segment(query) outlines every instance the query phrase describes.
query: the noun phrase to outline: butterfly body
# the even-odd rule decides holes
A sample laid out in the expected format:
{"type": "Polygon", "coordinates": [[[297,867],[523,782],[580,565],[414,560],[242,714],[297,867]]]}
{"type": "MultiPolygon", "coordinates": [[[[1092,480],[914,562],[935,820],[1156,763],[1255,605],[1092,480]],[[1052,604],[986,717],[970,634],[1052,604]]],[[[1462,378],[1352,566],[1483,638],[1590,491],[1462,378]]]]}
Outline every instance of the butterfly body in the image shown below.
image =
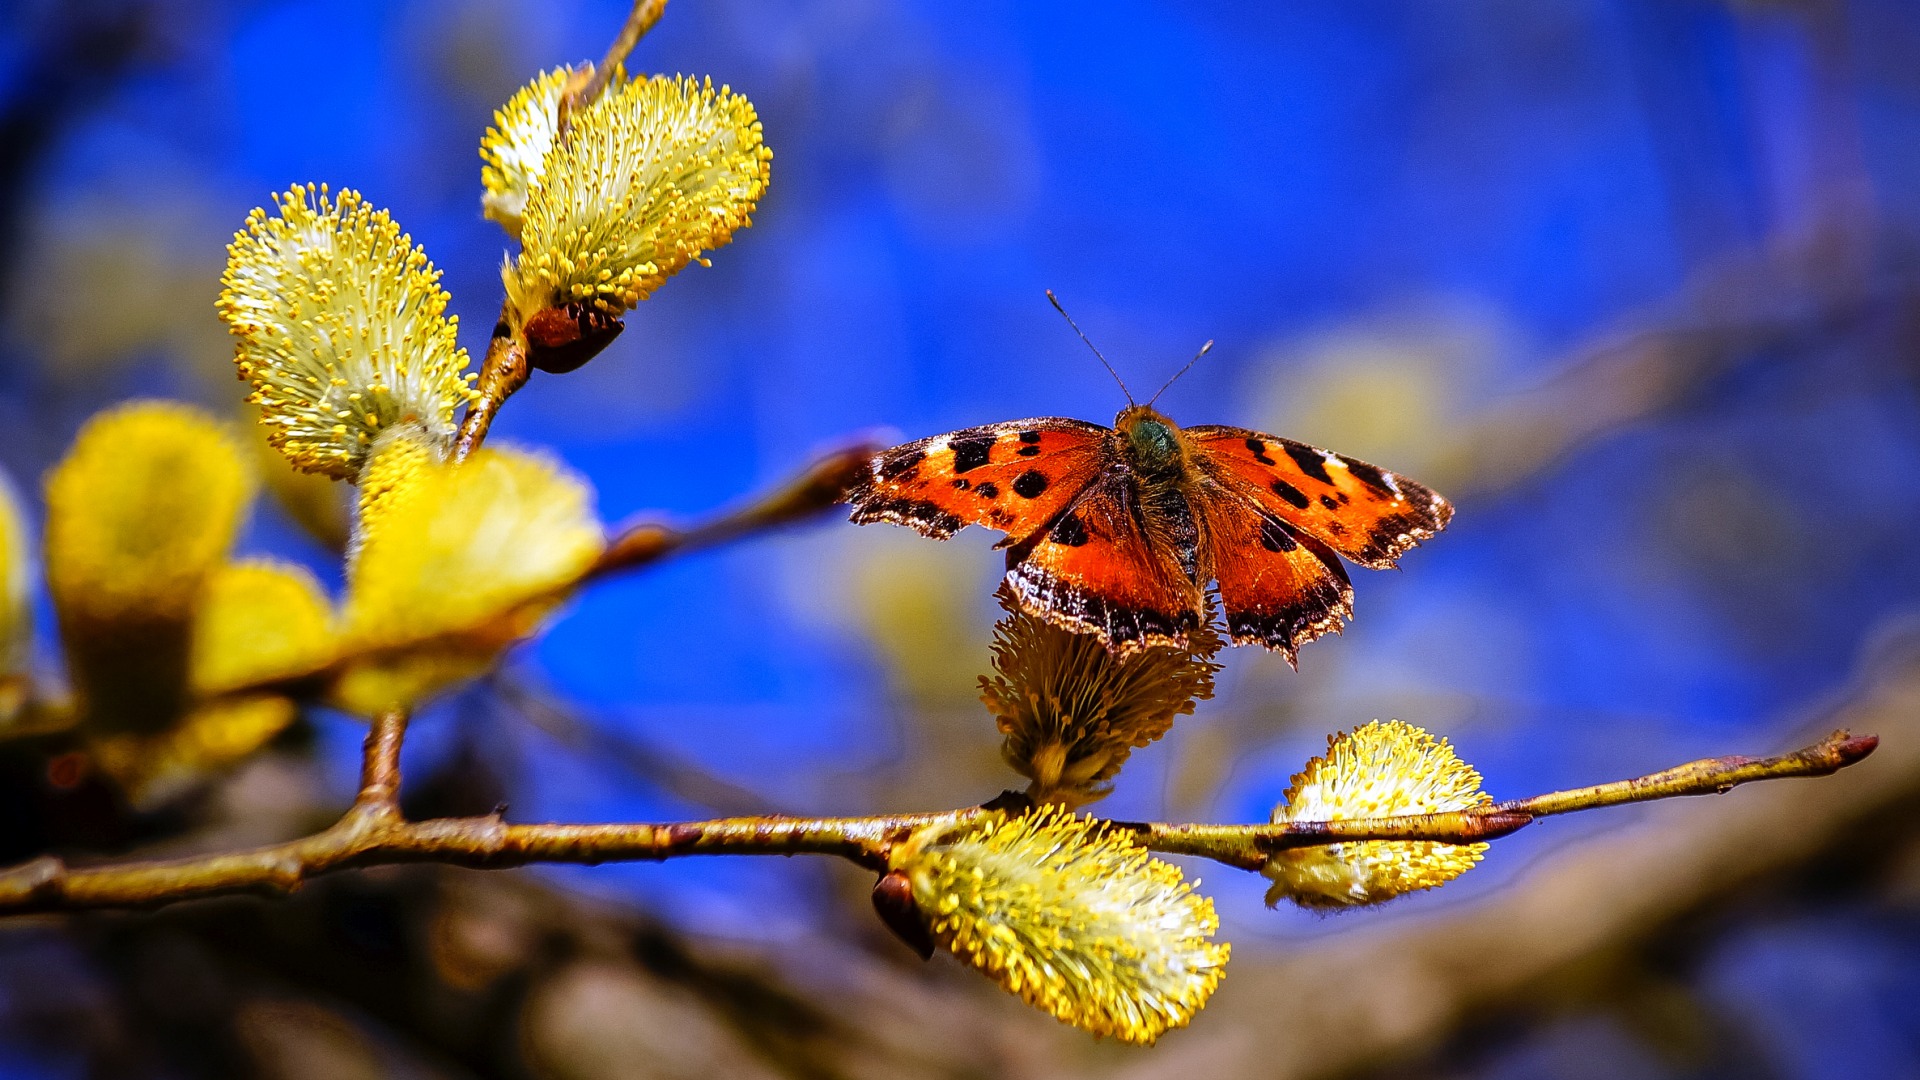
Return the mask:
{"type": "Polygon", "coordinates": [[[867,476],[849,492],[855,522],[892,521],[944,540],[969,523],[1004,531],[1009,587],[1025,610],[1070,629],[1097,634],[1111,648],[1122,651],[1147,645],[1180,644],[1206,617],[1207,585],[1215,582],[1230,633],[1236,642],[1262,644],[1291,658],[1300,643],[1340,627],[1351,611],[1351,589],[1340,555],[1371,568],[1391,565],[1401,552],[1443,528],[1452,511],[1445,500],[1419,484],[1351,458],[1244,429],[1210,426],[1183,429],[1147,404],[1123,409],[1111,428],[1065,418],[1037,418],[971,428],[893,448],[874,457],[867,476]]]}

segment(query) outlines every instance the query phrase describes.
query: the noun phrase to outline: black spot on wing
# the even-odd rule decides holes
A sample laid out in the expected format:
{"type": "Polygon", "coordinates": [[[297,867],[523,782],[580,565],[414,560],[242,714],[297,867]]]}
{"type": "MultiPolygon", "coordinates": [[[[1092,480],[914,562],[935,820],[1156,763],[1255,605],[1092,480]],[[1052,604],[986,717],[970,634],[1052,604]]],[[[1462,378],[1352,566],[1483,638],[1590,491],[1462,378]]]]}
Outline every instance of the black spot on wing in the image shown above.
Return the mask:
{"type": "Polygon", "coordinates": [[[1333,481],[1326,469],[1325,461],[1319,452],[1301,444],[1283,443],[1285,451],[1303,473],[1323,483],[1331,485],[1333,481]]]}
{"type": "Polygon", "coordinates": [[[953,454],[953,468],[955,473],[962,473],[989,464],[991,449],[996,439],[990,435],[977,435],[953,440],[948,444],[953,454]]]}
{"type": "Polygon", "coordinates": [[[974,492],[982,499],[991,500],[997,499],[1000,493],[996,484],[991,481],[987,481],[978,485],[974,492]]]}
{"type": "Polygon", "coordinates": [[[1349,472],[1376,491],[1391,498],[1398,497],[1400,493],[1395,487],[1389,474],[1368,463],[1351,459],[1343,459],[1349,472]]]}
{"type": "Polygon", "coordinates": [[[1330,511],[1337,511],[1342,504],[1332,496],[1323,494],[1319,498],[1320,504],[1326,509],[1330,511]]]}
{"type": "Polygon", "coordinates": [[[971,485],[970,481],[964,478],[956,478],[951,481],[951,486],[958,490],[964,491],[969,489],[971,485]]]}
{"type": "Polygon", "coordinates": [[[1349,578],[1335,553],[1308,537],[1300,540],[1327,570],[1326,576],[1317,576],[1301,590],[1272,603],[1251,608],[1234,606],[1223,593],[1221,601],[1231,639],[1237,644],[1260,644],[1283,655],[1292,664],[1299,646],[1326,633],[1341,631],[1344,621],[1352,616],[1352,592],[1349,578]]]}
{"type": "Polygon", "coordinates": [[[1028,470],[1016,478],[1012,485],[1013,491],[1022,498],[1033,499],[1044,493],[1048,486],[1048,481],[1045,475],[1036,470],[1028,470]]]}
{"type": "Polygon", "coordinates": [[[897,480],[914,469],[926,456],[923,451],[916,449],[904,453],[892,452],[882,455],[877,464],[877,473],[881,479],[889,481],[897,480]]]}
{"type": "Polygon", "coordinates": [[[1068,511],[1059,518],[1047,536],[1050,541],[1068,547],[1078,547],[1088,543],[1090,536],[1083,522],[1074,512],[1068,511]]]}
{"type": "Polygon", "coordinates": [[[1251,451],[1256,461],[1262,464],[1271,466],[1278,463],[1273,459],[1265,454],[1265,444],[1261,439],[1250,437],[1245,440],[1245,444],[1248,450],[1251,451]]]}
{"type": "Polygon", "coordinates": [[[1018,433],[1018,441],[1024,444],[1038,444],[1041,440],[1041,433],[1037,430],[1024,430],[1018,433]]]}
{"type": "Polygon", "coordinates": [[[1270,485],[1273,493],[1297,509],[1305,509],[1309,504],[1309,498],[1298,489],[1283,479],[1275,478],[1270,485]]]}

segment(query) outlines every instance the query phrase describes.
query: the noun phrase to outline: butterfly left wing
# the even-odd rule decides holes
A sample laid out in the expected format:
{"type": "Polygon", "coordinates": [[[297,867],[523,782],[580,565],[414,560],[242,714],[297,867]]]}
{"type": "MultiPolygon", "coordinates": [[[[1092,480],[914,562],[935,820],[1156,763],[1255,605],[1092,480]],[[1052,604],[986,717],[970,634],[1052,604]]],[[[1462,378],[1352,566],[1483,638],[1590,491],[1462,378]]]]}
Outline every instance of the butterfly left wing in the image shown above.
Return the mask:
{"type": "Polygon", "coordinates": [[[936,539],[947,539],[966,525],[980,525],[1007,533],[1000,546],[1016,544],[1049,525],[1100,473],[1110,429],[1068,418],[1033,418],[966,429],[897,446],[874,456],[866,476],[853,486],[846,499],[853,507],[851,521],[862,524],[885,521],[906,525],[936,539]]]}
{"type": "Polygon", "coordinates": [[[1215,579],[1229,634],[1235,644],[1259,644],[1283,654],[1293,664],[1299,646],[1326,633],[1340,631],[1352,612],[1352,590],[1345,568],[1333,551],[1251,500],[1217,487],[1211,489],[1204,506],[1215,579]]]}
{"type": "Polygon", "coordinates": [[[1444,528],[1453,514],[1452,504],[1424,485],[1367,463],[1297,442],[1236,427],[1207,425],[1183,428],[1183,433],[1199,453],[1193,455],[1197,467],[1208,478],[1356,563],[1375,569],[1391,567],[1402,553],[1444,528]]]}
{"type": "Polygon", "coordinates": [[[1071,631],[1096,634],[1110,649],[1121,652],[1148,645],[1186,645],[1186,635],[1198,627],[1203,616],[1202,587],[1184,574],[1172,552],[1152,543],[1136,500],[1132,478],[1124,473],[1111,473],[1092,485],[1043,532],[1010,550],[1007,583],[1025,611],[1071,631]]]}

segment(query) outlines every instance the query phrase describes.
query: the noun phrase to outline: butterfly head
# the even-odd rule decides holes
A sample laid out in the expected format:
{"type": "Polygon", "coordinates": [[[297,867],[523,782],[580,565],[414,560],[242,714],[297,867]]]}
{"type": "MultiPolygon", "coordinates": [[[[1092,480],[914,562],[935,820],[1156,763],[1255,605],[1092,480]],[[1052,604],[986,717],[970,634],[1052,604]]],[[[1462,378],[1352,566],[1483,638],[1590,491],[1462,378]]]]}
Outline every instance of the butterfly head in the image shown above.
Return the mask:
{"type": "Polygon", "coordinates": [[[1149,405],[1131,405],[1117,415],[1113,426],[1124,438],[1133,465],[1140,473],[1153,474],[1172,472],[1180,466],[1182,455],[1177,425],[1149,405]]]}

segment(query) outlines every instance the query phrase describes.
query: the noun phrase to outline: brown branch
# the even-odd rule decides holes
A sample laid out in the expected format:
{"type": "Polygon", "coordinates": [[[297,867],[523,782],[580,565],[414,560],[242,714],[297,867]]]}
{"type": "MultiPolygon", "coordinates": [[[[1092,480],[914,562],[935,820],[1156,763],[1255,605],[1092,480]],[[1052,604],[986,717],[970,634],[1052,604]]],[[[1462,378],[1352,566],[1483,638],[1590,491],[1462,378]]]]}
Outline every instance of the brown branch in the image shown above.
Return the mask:
{"type": "Polygon", "coordinates": [[[511,396],[527,383],[530,373],[527,342],[522,328],[518,326],[509,301],[503,307],[483,362],[476,388],[478,396],[463,418],[455,449],[455,460],[465,460],[483,442],[498,411],[511,396]]]}
{"type": "Polygon", "coordinates": [[[1878,737],[1837,731],[1820,742],[1787,754],[1764,758],[1733,756],[1699,760],[1638,778],[1551,793],[1451,813],[1385,818],[1264,825],[1191,825],[1131,824],[1149,848],[1167,853],[1201,856],[1252,871],[1261,868],[1273,852],[1299,847],[1368,840],[1420,840],[1453,843],[1482,842],[1510,834],[1541,817],[1658,799],[1723,793],[1738,785],[1760,780],[1826,775],[1861,761],[1878,748],[1878,737]]]}
{"type": "Polygon", "coordinates": [[[622,528],[584,579],[591,581],[618,572],[643,567],[671,555],[712,546],[803,520],[838,504],[881,447],[878,443],[862,442],[825,455],[784,486],[758,498],[743,507],[681,530],[656,521],[643,521],[622,528]]]}
{"type": "MultiPolygon", "coordinates": [[[[399,757],[407,717],[392,711],[376,719],[367,739],[360,796],[339,823],[311,837],[243,852],[75,868],[49,856],[0,873],[0,915],[38,911],[141,907],[233,893],[287,894],[311,877],[353,867],[423,861],[490,870],[539,863],[593,864],[706,854],[753,855],[823,854],[839,856],[871,869],[883,870],[892,846],[922,828],[959,826],[996,811],[995,804],[941,812],[841,818],[742,817],[678,823],[509,824],[499,815],[409,822],[398,811],[399,757]]],[[[1556,793],[1511,804],[1530,808],[1521,812],[1495,806],[1460,813],[1262,826],[1119,824],[1140,834],[1146,847],[1163,852],[1203,856],[1245,869],[1258,869],[1273,850],[1372,839],[1468,842],[1507,834],[1539,816],[1652,799],[1713,792],[1752,780],[1826,774],[1865,758],[1878,740],[1837,734],[1800,752],[1767,759],[1727,758],[1697,762],[1633,781],[1556,793]]]]}
{"type": "Polygon", "coordinates": [[[568,116],[572,110],[590,105],[599,98],[634,47],[663,15],[667,0],[636,0],[624,24],[599,64],[592,67],[590,76],[563,96],[559,104],[559,130],[563,139],[568,126],[568,116]]]}

